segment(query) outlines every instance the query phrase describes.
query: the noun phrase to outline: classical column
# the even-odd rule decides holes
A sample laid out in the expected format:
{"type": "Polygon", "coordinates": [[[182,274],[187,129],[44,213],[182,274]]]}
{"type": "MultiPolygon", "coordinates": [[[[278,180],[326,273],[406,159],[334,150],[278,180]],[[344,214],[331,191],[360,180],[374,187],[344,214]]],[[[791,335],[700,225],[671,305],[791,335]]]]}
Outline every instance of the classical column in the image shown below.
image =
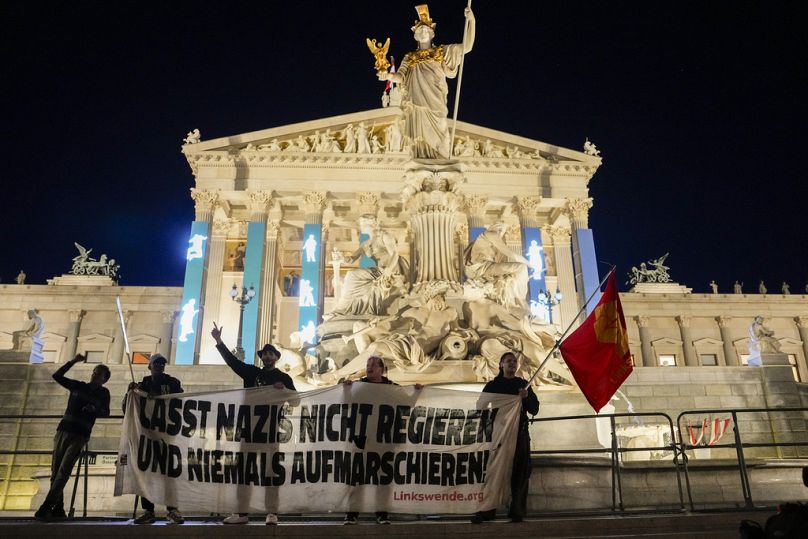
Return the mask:
{"type": "Polygon", "coordinates": [[[644,367],[653,367],[657,366],[653,352],[648,332],[649,317],[645,316],[635,316],[634,319],[638,326],[641,345],[642,363],[644,367]]]}
{"type": "Polygon", "coordinates": [[[66,342],[62,358],[62,362],[67,362],[75,356],[77,348],[77,339],[80,333],[81,322],[87,311],[81,310],[69,310],[68,313],[69,319],[69,323],[67,331],[66,342]]]}
{"type": "Polygon", "coordinates": [[[714,318],[718,324],[720,331],[720,336],[723,343],[723,347],[726,366],[739,366],[740,362],[736,352],[733,346],[729,328],[729,324],[731,321],[731,317],[725,316],[718,316],[714,318]]]}
{"type": "MultiPolygon", "coordinates": [[[[565,327],[572,323],[580,307],[575,300],[576,296],[573,267],[570,246],[570,231],[567,227],[549,226],[545,228],[552,241],[558,285],[563,297],[560,307],[561,317],[561,325],[565,327]]],[[[583,313],[575,322],[576,326],[580,324],[584,318],[583,313]]]]}
{"type": "Polygon", "coordinates": [[[244,271],[242,283],[243,287],[254,287],[255,297],[244,307],[242,329],[242,346],[244,350],[245,363],[255,363],[255,351],[264,344],[258,342],[259,326],[259,308],[262,303],[262,296],[264,277],[267,217],[272,201],[271,191],[256,190],[247,190],[249,217],[246,251],[244,263],[244,271]]]}
{"type": "Polygon", "coordinates": [[[418,254],[414,285],[418,287],[423,283],[435,280],[441,280],[459,284],[459,276],[453,237],[456,225],[456,213],[462,202],[462,196],[456,193],[457,187],[463,178],[461,171],[444,170],[434,171],[421,169],[407,171],[405,175],[407,186],[401,197],[410,218],[415,235],[416,250],[418,254]]]}
{"type": "Polygon", "coordinates": [[[267,223],[266,246],[266,253],[265,257],[263,289],[261,296],[261,302],[259,306],[260,318],[260,326],[258,342],[263,343],[268,343],[273,341],[272,327],[276,316],[276,295],[279,266],[278,261],[278,240],[280,229],[280,220],[271,220],[267,223]]]}
{"type": "MultiPolygon", "coordinates": [[[[378,217],[379,208],[380,194],[376,192],[357,192],[358,210],[359,216],[370,215],[378,217]]],[[[375,267],[375,261],[367,255],[363,254],[359,262],[359,267],[366,268],[375,267]]],[[[360,231],[359,238],[360,243],[370,239],[368,235],[360,231]]]]}
{"type": "Polygon", "coordinates": [[[575,266],[575,280],[578,293],[579,307],[583,306],[589,297],[593,296],[592,301],[588,303],[586,312],[590,313],[595,307],[599,299],[598,285],[600,280],[598,272],[592,231],[588,228],[588,212],[592,205],[592,198],[576,198],[574,199],[567,199],[564,211],[568,218],[572,227],[573,255],[575,266]]]}
{"type": "Polygon", "coordinates": [[[685,362],[685,366],[692,367],[699,366],[699,362],[694,349],[690,328],[691,321],[691,317],[687,315],[680,315],[675,317],[679,326],[682,343],[685,362]]]}
{"type": "MultiPolygon", "coordinates": [[[[125,347],[123,330],[117,316],[116,317],[116,324],[113,339],[108,358],[108,363],[113,364],[120,364],[129,361],[124,357],[125,347]]],[[[124,320],[124,324],[128,327],[133,311],[129,310],[123,312],[124,320]]]]}
{"type": "MultiPolygon", "coordinates": [[[[528,282],[529,294],[529,304],[532,310],[536,308],[546,311],[538,302],[540,290],[544,290],[548,293],[549,297],[553,297],[555,290],[549,290],[545,281],[546,268],[541,235],[538,219],[538,211],[543,197],[537,196],[528,196],[526,197],[517,197],[516,207],[520,220],[522,243],[522,255],[529,261],[529,278],[528,282]]],[[[545,316],[546,320],[551,317],[545,316]]]]}
{"type": "Polygon", "coordinates": [[[213,322],[220,319],[222,277],[223,275],[226,239],[233,222],[229,219],[215,219],[212,224],[212,231],[209,246],[209,254],[207,258],[203,309],[202,337],[200,343],[200,353],[197,357],[213,354],[219,358],[218,352],[213,352],[215,344],[212,339],[205,338],[210,332],[213,326],[213,322]]]}
{"type": "Polygon", "coordinates": [[[485,222],[485,212],[488,201],[488,197],[481,195],[466,195],[463,204],[463,209],[466,213],[468,225],[468,244],[473,241],[486,229],[485,222]]]}
{"type": "Polygon", "coordinates": [[[210,224],[219,196],[219,191],[204,190],[191,188],[191,196],[195,203],[195,220],[192,224],[188,242],[184,283],[180,310],[176,354],[176,363],[188,365],[198,363],[201,334],[201,320],[205,317],[202,307],[205,284],[208,248],[208,240],[211,234],[210,224]]]}
{"type": "Polygon", "coordinates": [[[177,313],[177,311],[167,310],[165,311],[161,311],[161,320],[160,341],[158,349],[158,352],[166,358],[170,364],[175,362],[175,358],[171,357],[173,331],[174,323],[177,313]]]}
{"type": "Polygon", "coordinates": [[[315,328],[322,320],[322,309],[321,292],[322,276],[324,272],[323,225],[323,212],[327,205],[327,193],[323,191],[310,191],[303,194],[304,223],[303,236],[304,241],[301,252],[301,264],[302,268],[300,286],[298,330],[302,332],[303,339],[311,344],[316,344],[315,328]]]}

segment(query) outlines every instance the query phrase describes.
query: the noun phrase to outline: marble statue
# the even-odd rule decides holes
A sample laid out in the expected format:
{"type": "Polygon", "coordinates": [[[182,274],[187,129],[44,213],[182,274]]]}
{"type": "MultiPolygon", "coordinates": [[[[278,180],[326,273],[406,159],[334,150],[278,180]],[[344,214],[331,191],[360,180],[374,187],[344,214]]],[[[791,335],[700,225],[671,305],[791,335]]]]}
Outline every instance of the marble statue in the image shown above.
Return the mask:
{"type": "Polygon", "coordinates": [[[198,144],[201,140],[201,134],[199,129],[196,128],[191,131],[187,133],[186,137],[182,140],[186,144],[198,144]]]}
{"type": "Polygon", "coordinates": [[[763,280],[760,280],[758,288],[760,294],[767,294],[767,288],[765,285],[763,280]]]}
{"type": "Polygon", "coordinates": [[[376,267],[354,269],[348,272],[344,279],[340,296],[335,309],[328,315],[329,317],[366,314],[375,315],[385,314],[390,302],[405,288],[405,278],[409,269],[406,260],[398,254],[397,241],[392,234],[383,230],[374,215],[366,215],[359,218],[360,232],[369,236],[361,244],[356,252],[344,258],[345,263],[353,263],[364,255],[374,260],[376,267]]]}
{"type": "Polygon", "coordinates": [[[781,290],[782,294],[786,295],[790,295],[790,287],[788,283],[784,281],[781,286],[781,290]]]}
{"type": "Polygon", "coordinates": [[[504,242],[504,236],[508,226],[504,223],[500,222],[489,227],[472,242],[466,249],[464,253],[464,261],[466,276],[472,281],[471,286],[480,286],[484,287],[486,283],[492,284],[495,291],[494,297],[506,307],[513,307],[528,311],[528,306],[526,302],[528,284],[528,261],[522,256],[513,252],[504,242]]]}
{"type": "Polygon", "coordinates": [[[595,144],[593,143],[587,138],[584,144],[584,153],[588,155],[595,156],[600,156],[600,152],[597,148],[595,144]]]}
{"type": "Polygon", "coordinates": [[[43,363],[44,359],[43,351],[44,343],[42,338],[45,328],[44,322],[37,309],[29,309],[26,314],[29,321],[28,326],[23,330],[13,332],[12,336],[13,342],[13,349],[16,351],[27,351],[30,342],[29,362],[33,364],[43,363]]]}
{"type": "Polygon", "coordinates": [[[24,285],[27,277],[27,274],[21,269],[15,280],[17,285],[24,285]]]}
{"type": "Polygon", "coordinates": [[[711,281],[709,284],[713,294],[718,294],[718,287],[717,283],[713,280],[711,280],[711,281]]]}
{"type": "Polygon", "coordinates": [[[301,134],[297,138],[290,141],[284,150],[284,151],[289,152],[307,152],[311,151],[309,144],[301,134]]]}
{"type": "Polygon", "coordinates": [[[282,147],[277,138],[273,138],[269,143],[260,145],[256,148],[260,151],[267,151],[278,152],[282,151],[282,147]]]}
{"type": "Polygon", "coordinates": [[[639,268],[633,266],[628,274],[629,278],[626,284],[634,285],[641,283],[668,283],[672,281],[668,272],[669,267],[664,265],[665,260],[670,255],[667,253],[656,259],[648,261],[648,263],[641,263],[639,268]],[[653,269],[649,269],[648,266],[652,266],[653,269]]]}
{"type": "Polygon", "coordinates": [[[385,128],[385,149],[389,152],[400,152],[402,148],[402,135],[398,119],[385,128]]]}
{"type": "Polygon", "coordinates": [[[736,280],[733,286],[733,292],[736,294],[740,294],[744,293],[742,291],[743,283],[742,283],[737,280],[736,280]]]}
{"type": "Polygon", "coordinates": [[[448,92],[447,77],[454,78],[457,74],[464,54],[472,51],[475,35],[475,18],[470,8],[465,8],[466,30],[463,44],[433,46],[436,23],[431,19],[427,5],[416,6],[419,18],[411,29],[418,44],[416,51],[406,54],[397,72],[377,71],[378,80],[395,82],[401,87],[401,105],[404,121],[403,135],[409,141],[412,157],[418,159],[449,159],[451,142],[449,133],[447,100],[448,92]]]}
{"type": "MultiPolygon", "coordinates": [[[[102,254],[98,261],[89,256],[93,249],[86,249],[75,241],[74,244],[79,252],[79,255],[73,258],[73,264],[70,273],[76,275],[101,275],[109,277],[115,281],[119,275],[120,265],[116,263],[114,259],[107,260],[107,254],[102,254]]],[[[189,257],[190,255],[190,247],[189,249],[189,257]]]]}
{"type": "Polygon", "coordinates": [[[360,122],[356,130],[357,153],[371,153],[371,150],[368,130],[364,123],[365,122],[360,122]]]}
{"type": "Polygon", "coordinates": [[[344,130],[345,144],[344,142],[343,153],[357,153],[357,138],[356,129],[352,124],[348,124],[344,130]]]}
{"type": "Polygon", "coordinates": [[[379,140],[378,135],[372,134],[370,141],[371,153],[375,154],[384,153],[384,147],[379,140]]]}
{"type": "Polygon", "coordinates": [[[482,152],[483,156],[490,158],[501,158],[505,157],[505,155],[502,148],[492,143],[490,139],[486,139],[485,143],[483,144],[483,148],[482,152]]]}
{"type": "Polygon", "coordinates": [[[748,327],[749,339],[748,347],[749,351],[748,366],[759,366],[763,363],[761,354],[770,353],[776,353],[780,352],[780,344],[774,336],[774,332],[766,327],[763,323],[764,319],[759,315],[754,318],[753,323],[748,327]]]}

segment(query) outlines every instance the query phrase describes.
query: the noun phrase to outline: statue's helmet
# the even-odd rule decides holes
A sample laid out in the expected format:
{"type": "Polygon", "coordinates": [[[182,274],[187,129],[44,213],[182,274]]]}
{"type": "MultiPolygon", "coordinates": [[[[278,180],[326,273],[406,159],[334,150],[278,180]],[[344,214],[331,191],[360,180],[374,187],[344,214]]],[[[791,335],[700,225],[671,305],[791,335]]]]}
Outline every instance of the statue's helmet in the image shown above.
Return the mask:
{"type": "Polygon", "coordinates": [[[426,26],[430,28],[434,35],[436,24],[431,18],[429,13],[429,9],[427,4],[415,6],[418,16],[418,20],[414,21],[414,26],[410,28],[414,32],[421,26],[426,26]]]}

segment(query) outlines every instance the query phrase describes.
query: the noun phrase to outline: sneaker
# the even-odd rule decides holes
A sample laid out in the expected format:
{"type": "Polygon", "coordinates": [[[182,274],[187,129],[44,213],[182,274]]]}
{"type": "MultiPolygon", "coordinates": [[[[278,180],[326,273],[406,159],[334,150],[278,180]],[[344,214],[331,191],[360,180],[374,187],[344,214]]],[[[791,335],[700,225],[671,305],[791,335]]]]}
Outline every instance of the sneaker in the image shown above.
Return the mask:
{"type": "Polygon", "coordinates": [[[138,517],[133,520],[133,524],[153,524],[156,520],[154,512],[150,511],[145,511],[142,515],[138,517]]]}
{"type": "Polygon", "coordinates": [[[223,524],[231,524],[236,525],[241,524],[245,524],[249,523],[249,518],[247,514],[242,515],[237,513],[234,513],[229,516],[223,520],[223,524]]]}
{"type": "Polygon", "coordinates": [[[357,523],[357,518],[352,516],[346,516],[343,521],[343,525],[356,525],[357,523]]]}
{"type": "Polygon", "coordinates": [[[34,514],[34,518],[39,521],[46,521],[51,520],[52,516],[51,511],[47,508],[43,506],[38,509],[34,514]]]}
{"type": "Polygon", "coordinates": [[[387,516],[377,516],[376,521],[377,524],[385,525],[386,524],[391,524],[391,522],[388,518],[387,516]]]}
{"type": "Polygon", "coordinates": [[[268,525],[278,525],[279,520],[277,514],[269,513],[266,515],[265,524],[268,525]]]}
{"type": "Polygon", "coordinates": [[[167,518],[169,521],[169,523],[176,524],[184,524],[185,520],[181,513],[176,509],[167,512],[167,518]]]}

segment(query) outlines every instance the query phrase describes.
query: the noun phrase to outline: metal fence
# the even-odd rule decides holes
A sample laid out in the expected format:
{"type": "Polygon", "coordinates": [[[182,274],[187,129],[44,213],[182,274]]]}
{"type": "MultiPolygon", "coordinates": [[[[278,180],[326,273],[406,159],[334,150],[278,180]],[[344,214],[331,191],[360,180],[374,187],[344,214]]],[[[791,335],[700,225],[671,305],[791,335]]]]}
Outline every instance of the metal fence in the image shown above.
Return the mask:
{"type": "MultiPolygon", "coordinates": [[[[608,454],[610,460],[611,478],[611,513],[622,513],[628,510],[624,502],[622,478],[623,468],[622,461],[625,454],[637,451],[671,451],[670,466],[676,476],[680,512],[686,510],[684,496],[686,491],[691,512],[695,511],[687,451],[703,448],[702,444],[693,444],[690,436],[683,435],[682,422],[687,417],[720,414],[730,414],[734,440],[730,443],[715,443],[709,447],[734,449],[744,502],[747,508],[754,507],[745,450],[752,448],[808,447],[808,441],[744,442],[738,424],[739,415],[756,413],[779,414],[802,413],[804,420],[808,407],[781,408],[706,409],[684,411],[677,416],[676,429],[670,416],[660,412],[577,415],[530,419],[531,423],[543,423],[600,419],[608,419],[611,429],[611,447],[582,447],[566,449],[537,450],[531,451],[531,455],[608,454]],[[627,419],[650,418],[663,418],[670,433],[670,443],[654,447],[621,447],[618,438],[618,420],[627,419]],[[684,489],[682,482],[684,476],[684,489]]],[[[116,455],[117,451],[91,451],[88,444],[77,462],[68,515],[74,517],[79,482],[83,471],[83,498],[82,517],[87,517],[87,502],[90,460],[99,455],[116,455]]],[[[0,415],[0,421],[17,420],[16,437],[20,437],[22,422],[26,420],[60,420],[62,415],[0,415]]],[[[50,455],[52,451],[40,450],[18,450],[16,446],[11,450],[0,450],[0,455],[50,455]]],[[[6,464],[5,481],[7,490],[14,464],[13,459],[6,464]]],[[[122,420],[124,416],[112,415],[103,420],[122,420]]]]}

